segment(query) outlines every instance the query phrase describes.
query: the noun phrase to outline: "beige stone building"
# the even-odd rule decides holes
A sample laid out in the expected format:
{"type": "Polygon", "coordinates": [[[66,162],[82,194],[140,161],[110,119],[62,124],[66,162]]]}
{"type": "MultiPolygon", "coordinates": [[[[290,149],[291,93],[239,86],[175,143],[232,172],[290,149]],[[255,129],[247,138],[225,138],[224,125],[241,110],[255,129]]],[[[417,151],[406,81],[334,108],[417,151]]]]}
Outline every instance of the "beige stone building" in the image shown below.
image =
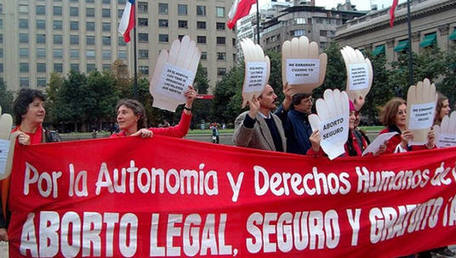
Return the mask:
{"type": "MultiPolygon", "coordinates": [[[[385,54],[388,62],[390,62],[397,59],[398,54],[407,50],[408,44],[407,4],[399,4],[396,10],[396,18],[392,29],[389,24],[389,8],[372,12],[367,15],[360,18],[351,20],[337,28],[335,39],[341,46],[349,45],[353,47],[370,51],[375,55],[385,54]]],[[[456,1],[452,0],[415,0],[411,2],[412,32],[412,40],[411,45],[413,51],[418,53],[428,47],[437,46],[441,49],[446,51],[450,50],[452,46],[456,46],[456,1]]]]}
{"type": "MultiPolygon", "coordinates": [[[[0,0],[0,76],[7,84],[8,89],[15,91],[24,87],[43,89],[49,81],[51,72],[66,74],[72,69],[87,73],[95,69],[101,70],[110,69],[115,60],[121,60],[128,65],[129,74],[133,77],[133,43],[125,44],[117,30],[126,0],[0,0]]],[[[137,18],[137,44],[138,74],[147,77],[152,74],[160,49],[169,48],[173,40],[188,34],[197,44],[202,53],[201,64],[207,71],[211,90],[216,83],[233,65],[235,50],[235,33],[226,27],[227,14],[232,4],[232,0],[200,0],[196,1],[176,0],[140,0],[136,2],[137,18]]]]}

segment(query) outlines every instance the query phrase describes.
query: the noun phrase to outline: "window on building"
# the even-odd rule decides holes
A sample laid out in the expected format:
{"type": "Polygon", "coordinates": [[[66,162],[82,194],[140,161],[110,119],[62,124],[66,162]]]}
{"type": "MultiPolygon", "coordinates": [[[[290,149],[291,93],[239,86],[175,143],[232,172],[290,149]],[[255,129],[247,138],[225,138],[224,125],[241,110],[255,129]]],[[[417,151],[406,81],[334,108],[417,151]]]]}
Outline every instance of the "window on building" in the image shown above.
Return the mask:
{"type": "Polygon", "coordinates": [[[28,58],[29,56],[29,49],[27,48],[19,48],[19,56],[22,58],[28,58]]]}
{"type": "Polygon", "coordinates": [[[72,71],[79,72],[79,64],[77,63],[73,63],[71,64],[70,65],[70,70],[72,71]]]}
{"type": "Polygon", "coordinates": [[[59,44],[57,45],[63,44],[63,35],[53,35],[53,44],[59,44]]]}
{"type": "Polygon", "coordinates": [[[188,24],[187,20],[179,20],[178,23],[178,27],[181,28],[188,28],[188,24]]]}
{"type": "Polygon", "coordinates": [[[148,41],[148,33],[138,33],[138,41],[143,43],[147,43],[148,41]]]}
{"type": "Polygon", "coordinates": [[[236,39],[234,38],[232,38],[232,46],[235,47],[236,45],[236,39]]]}
{"type": "Polygon", "coordinates": [[[19,66],[19,71],[22,73],[28,73],[29,71],[29,64],[27,63],[20,63],[19,66]]]}
{"type": "Polygon", "coordinates": [[[89,73],[96,70],[96,64],[87,64],[87,71],[85,72],[89,73]]]}
{"type": "Polygon", "coordinates": [[[73,45],[78,45],[79,43],[79,35],[70,35],[70,44],[73,45]]]}
{"type": "Polygon", "coordinates": [[[36,8],[36,15],[44,15],[46,14],[46,10],[45,6],[39,5],[37,5],[36,8]]]}
{"type": "Polygon", "coordinates": [[[102,17],[108,18],[112,16],[111,15],[110,9],[106,8],[103,8],[102,11],[102,17]]]}
{"type": "Polygon", "coordinates": [[[37,87],[42,87],[42,88],[46,87],[47,82],[45,77],[38,77],[37,80],[37,87]]]}
{"type": "Polygon", "coordinates": [[[437,34],[438,33],[435,32],[431,33],[425,34],[425,36],[422,41],[421,41],[419,45],[423,48],[432,47],[436,45],[437,41],[437,34]]]}
{"type": "Polygon", "coordinates": [[[3,29],[3,20],[4,19],[0,18],[0,30],[3,29]]]}
{"type": "Polygon", "coordinates": [[[79,59],[79,49],[71,49],[70,52],[70,58],[73,59],[79,59]]]}
{"type": "Polygon", "coordinates": [[[45,20],[36,20],[36,27],[37,31],[39,29],[44,29],[42,30],[46,29],[46,25],[45,20]]]}
{"type": "Polygon", "coordinates": [[[102,39],[102,44],[105,46],[110,46],[111,44],[111,37],[109,36],[103,36],[102,39]]]}
{"type": "Polygon", "coordinates": [[[86,31],[95,31],[95,22],[86,22],[86,31]]]}
{"type": "Polygon", "coordinates": [[[111,64],[102,64],[102,70],[105,71],[110,71],[111,69],[111,64]]]}
{"type": "Polygon", "coordinates": [[[197,43],[202,44],[206,44],[206,36],[197,36],[197,43]]]}
{"type": "Polygon", "coordinates": [[[102,0],[102,3],[105,4],[110,4],[111,2],[111,0],[102,0]]]}
{"type": "Polygon", "coordinates": [[[3,73],[4,71],[3,67],[3,63],[0,63],[0,73],[3,73]]]}
{"type": "Polygon", "coordinates": [[[95,36],[86,36],[86,45],[95,45],[95,36]]]}
{"type": "Polygon", "coordinates": [[[226,53],[224,52],[217,52],[217,60],[224,61],[226,60],[226,53]]]}
{"type": "Polygon", "coordinates": [[[19,28],[22,29],[28,29],[29,27],[28,19],[19,19],[19,28]]]}
{"type": "Polygon", "coordinates": [[[138,2],[138,12],[141,13],[147,13],[148,11],[148,3],[146,2],[138,2]]]}
{"type": "Polygon", "coordinates": [[[202,6],[198,5],[196,7],[196,12],[197,16],[206,16],[206,6],[202,6]]]}
{"type": "Polygon", "coordinates": [[[219,18],[224,18],[225,16],[225,8],[223,7],[216,7],[216,16],[219,18]]]}
{"type": "Polygon", "coordinates": [[[112,55],[111,50],[103,50],[102,53],[102,59],[105,60],[111,60],[112,55]]]}
{"type": "Polygon", "coordinates": [[[197,21],[197,29],[206,29],[206,22],[202,21],[197,21]]]}
{"type": "Polygon", "coordinates": [[[203,60],[207,60],[207,52],[203,51],[205,52],[201,52],[201,58],[199,59],[203,60]]]}
{"type": "Polygon", "coordinates": [[[61,63],[54,63],[54,72],[61,73],[63,73],[63,64],[61,63]]]}
{"type": "Polygon", "coordinates": [[[79,22],[77,21],[70,21],[70,30],[75,31],[75,30],[79,30],[79,22]]]}
{"type": "Polygon", "coordinates": [[[121,36],[119,36],[118,39],[118,45],[121,46],[126,46],[126,42],[125,42],[123,37],[121,36]]]}
{"type": "Polygon", "coordinates": [[[149,53],[147,49],[140,49],[138,53],[139,59],[148,59],[149,55],[149,53]]]}
{"type": "Polygon", "coordinates": [[[54,32],[56,30],[62,30],[63,28],[63,21],[61,20],[53,20],[53,28],[54,32]]]}
{"type": "Polygon", "coordinates": [[[168,4],[166,3],[158,3],[158,5],[159,11],[158,9],[159,14],[166,15],[168,14],[168,4]]]}
{"type": "Polygon", "coordinates": [[[178,15],[181,16],[186,16],[188,11],[188,8],[186,4],[178,4],[178,15]]]}
{"type": "Polygon", "coordinates": [[[216,25],[216,29],[219,30],[225,30],[225,23],[221,22],[217,22],[216,25]]]}
{"type": "Polygon", "coordinates": [[[159,27],[168,27],[168,20],[166,19],[159,19],[158,21],[159,27]]]}
{"type": "Polygon", "coordinates": [[[138,22],[139,26],[148,26],[148,18],[138,18],[138,22]]]}
{"type": "Polygon", "coordinates": [[[306,18],[295,18],[295,24],[301,25],[302,24],[306,24],[306,18]]]}
{"type": "Polygon", "coordinates": [[[118,0],[118,4],[121,5],[122,5],[126,4],[126,0],[118,0]]]}
{"type": "Polygon", "coordinates": [[[226,73],[226,68],[222,67],[218,67],[220,68],[217,68],[217,76],[224,76],[226,73]]]}
{"type": "Polygon", "coordinates": [[[159,42],[162,43],[167,43],[169,41],[168,34],[159,34],[159,42]]]}
{"type": "Polygon", "coordinates": [[[102,25],[102,31],[105,32],[110,32],[111,30],[111,23],[109,22],[103,22],[102,25]]]}
{"type": "Polygon", "coordinates": [[[53,58],[54,58],[58,59],[63,58],[63,49],[53,49],[53,58]]]}
{"type": "Polygon", "coordinates": [[[119,50],[118,53],[118,58],[121,59],[127,59],[127,52],[123,50],[119,50]]]}
{"type": "Polygon", "coordinates": [[[299,29],[294,31],[293,30],[293,35],[297,37],[305,35],[305,30],[303,29],[299,29]]]}
{"type": "Polygon", "coordinates": [[[20,77],[20,87],[23,88],[29,88],[29,78],[27,77],[20,77]]]}
{"type": "Polygon", "coordinates": [[[94,17],[95,15],[95,9],[93,8],[86,8],[86,17],[94,17]]]}
{"type": "Polygon", "coordinates": [[[117,12],[117,16],[120,20],[123,14],[123,9],[118,9],[117,12]]]}
{"type": "Polygon", "coordinates": [[[36,43],[39,44],[45,44],[46,42],[46,35],[44,34],[37,34],[36,37],[36,43]]]}
{"type": "Polygon", "coordinates": [[[216,39],[216,43],[219,45],[224,45],[225,43],[225,37],[217,37],[216,39]]]}
{"type": "Polygon", "coordinates": [[[394,51],[397,52],[403,52],[408,49],[408,43],[409,43],[408,39],[404,39],[406,40],[400,40],[396,46],[394,47],[394,51]]]}
{"type": "Polygon", "coordinates": [[[36,55],[37,59],[44,58],[46,58],[46,49],[44,48],[37,48],[36,51],[36,55]]]}
{"type": "Polygon", "coordinates": [[[95,50],[86,50],[86,58],[89,59],[95,59],[96,55],[96,54],[95,50]]]}
{"type": "Polygon", "coordinates": [[[149,66],[139,66],[138,69],[140,73],[140,74],[145,75],[149,75],[149,66]]]}
{"type": "Polygon", "coordinates": [[[28,4],[24,4],[26,3],[22,4],[19,4],[19,13],[21,13],[28,14],[29,12],[29,8],[28,4]]]}
{"type": "Polygon", "coordinates": [[[77,7],[70,7],[70,16],[75,17],[79,16],[79,8],[77,7]]]}
{"type": "Polygon", "coordinates": [[[62,16],[62,7],[60,6],[53,6],[53,15],[56,16],[62,16]]]}
{"type": "Polygon", "coordinates": [[[320,36],[327,37],[328,33],[327,34],[327,30],[320,30],[320,36]]]}
{"type": "Polygon", "coordinates": [[[19,43],[29,43],[29,34],[25,33],[19,33],[19,43]]]}
{"type": "Polygon", "coordinates": [[[46,63],[39,63],[35,64],[38,66],[36,68],[38,73],[45,73],[46,71],[46,63]]]}

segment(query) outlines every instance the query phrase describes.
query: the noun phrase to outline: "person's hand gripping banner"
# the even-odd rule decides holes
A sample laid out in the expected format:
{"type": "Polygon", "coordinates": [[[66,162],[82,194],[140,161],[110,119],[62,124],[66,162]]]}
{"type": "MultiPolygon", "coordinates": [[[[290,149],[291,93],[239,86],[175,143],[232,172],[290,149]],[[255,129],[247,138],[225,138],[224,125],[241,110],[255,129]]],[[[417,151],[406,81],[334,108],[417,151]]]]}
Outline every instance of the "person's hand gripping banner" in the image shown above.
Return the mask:
{"type": "Polygon", "coordinates": [[[366,97],[372,85],[373,77],[373,72],[372,65],[369,59],[364,57],[362,53],[358,49],[354,49],[348,46],[347,46],[340,50],[346,66],[347,76],[346,91],[350,100],[354,103],[356,110],[359,111],[363,105],[366,97]]]}
{"type": "Polygon", "coordinates": [[[454,111],[448,117],[448,115],[443,118],[441,123],[440,126],[436,125],[433,127],[436,139],[436,144],[438,148],[451,147],[456,146],[456,112],[454,111]]]}
{"type": "Polygon", "coordinates": [[[345,152],[344,145],[348,138],[348,132],[349,128],[348,124],[349,116],[349,102],[347,94],[345,92],[341,92],[337,89],[333,90],[327,89],[324,93],[324,98],[316,100],[316,107],[317,115],[313,114],[309,115],[309,121],[313,131],[319,130],[320,140],[320,145],[323,150],[331,160],[339,156],[345,152]]]}
{"type": "Polygon", "coordinates": [[[184,95],[190,85],[193,85],[197,69],[201,54],[194,41],[190,40],[189,36],[185,35],[180,42],[178,39],[173,41],[169,52],[165,49],[161,50],[152,76],[150,82],[150,92],[153,97],[153,106],[162,109],[174,112],[179,104],[185,103],[186,99],[184,95]]]}
{"type": "Polygon", "coordinates": [[[435,86],[427,78],[423,81],[418,82],[416,86],[413,85],[409,87],[407,97],[407,121],[406,119],[407,129],[413,133],[413,140],[408,144],[415,145],[422,145],[428,143],[428,135],[433,124],[436,106],[437,96],[435,86]]]}
{"type": "Polygon", "coordinates": [[[282,81],[284,86],[288,84],[293,94],[298,93],[304,93],[311,94],[312,90],[323,84],[325,78],[327,62],[327,56],[325,53],[319,54],[319,45],[315,42],[309,42],[308,37],[302,36],[298,38],[294,38],[290,41],[285,41],[282,46],[282,81]]]}
{"type": "Polygon", "coordinates": [[[242,108],[246,107],[247,102],[253,98],[260,96],[269,80],[270,70],[270,60],[268,56],[265,56],[262,48],[249,39],[245,39],[240,42],[241,48],[243,52],[245,64],[245,72],[242,93],[243,100],[242,104],[242,108]]]}
{"type": "Polygon", "coordinates": [[[3,179],[9,176],[12,166],[12,160],[14,152],[15,138],[10,134],[13,122],[13,120],[10,114],[2,114],[2,109],[0,105],[0,179],[3,179]]]}

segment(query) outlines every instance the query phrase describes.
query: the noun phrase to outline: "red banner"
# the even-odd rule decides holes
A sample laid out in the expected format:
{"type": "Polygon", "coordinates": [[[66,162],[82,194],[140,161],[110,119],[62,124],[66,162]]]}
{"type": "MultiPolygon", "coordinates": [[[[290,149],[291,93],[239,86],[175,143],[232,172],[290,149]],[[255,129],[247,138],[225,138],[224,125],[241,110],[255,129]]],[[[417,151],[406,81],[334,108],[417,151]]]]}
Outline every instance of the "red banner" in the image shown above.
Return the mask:
{"type": "Polygon", "coordinates": [[[361,158],[342,158],[332,161],[303,156],[232,147],[157,136],[150,139],[132,137],[34,145],[16,148],[9,200],[12,215],[9,231],[11,256],[123,256],[127,257],[220,255],[245,257],[258,256],[311,256],[390,257],[404,255],[456,243],[456,153],[454,148],[361,158]]]}

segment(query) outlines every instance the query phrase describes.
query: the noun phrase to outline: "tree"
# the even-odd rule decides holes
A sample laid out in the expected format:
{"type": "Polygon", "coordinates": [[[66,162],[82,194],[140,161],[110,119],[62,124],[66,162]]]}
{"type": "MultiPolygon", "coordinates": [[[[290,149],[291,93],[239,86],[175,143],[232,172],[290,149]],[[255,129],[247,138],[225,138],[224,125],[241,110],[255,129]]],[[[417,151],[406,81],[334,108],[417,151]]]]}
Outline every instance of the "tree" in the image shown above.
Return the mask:
{"type": "Polygon", "coordinates": [[[326,74],[324,82],[320,87],[314,90],[313,94],[315,98],[319,98],[323,96],[323,92],[327,89],[338,89],[342,91],[346,90],[346,71],[345,64],[342,57],[340,52],[340,48],[338,44],[334,42],[331,42],[328,47],[324,52],[327,54],[328,58],[327,66],[326,70],[326,74]]]}
{"type": "Polygon", "coordinates": [[[13,95],[11,91],[7,90],[6,84],[1,78],[0,81],[0,104],[2,111],[0,112],[5,113],[13,114],[13,95]]]}
{"type": "Polygon", "coordinates": [[[57,112],[60,112],[59,108],[56,104],[57,99],[59,90],[61,89],[63,84],[64,80],[60,74],[58,73],[52,72],[51,75],[50,81],[45,89],[47,97],[46,104],[46,119],[49,123],[53,125],[57,125],[58,121],[57,112]]]}

